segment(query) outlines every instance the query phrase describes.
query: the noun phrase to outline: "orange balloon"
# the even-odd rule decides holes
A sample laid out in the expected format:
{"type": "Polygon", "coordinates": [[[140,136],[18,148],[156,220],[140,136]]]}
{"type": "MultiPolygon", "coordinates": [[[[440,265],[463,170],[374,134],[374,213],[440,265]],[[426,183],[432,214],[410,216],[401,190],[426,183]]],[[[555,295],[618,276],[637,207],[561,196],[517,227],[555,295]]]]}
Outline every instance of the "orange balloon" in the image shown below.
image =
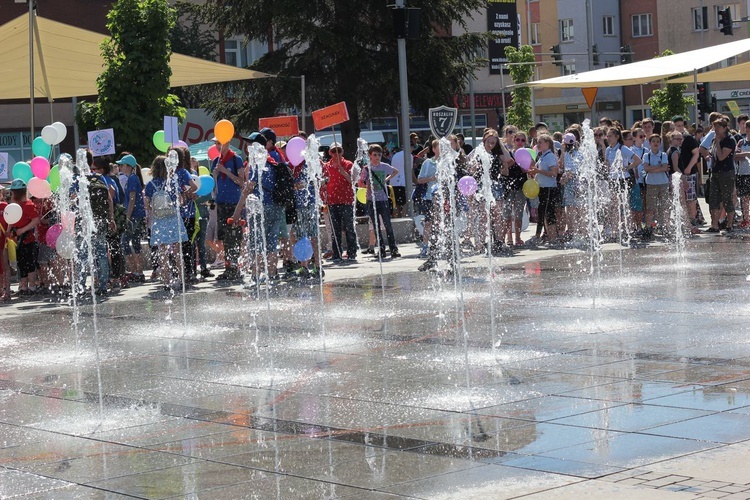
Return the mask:
{"type": "Polygon", "coordinates": [[[229,120],[223,119],[215,124],[214,130],[214,134],[217,140],[222,144],[229,143],[234,136],[235,130],[233,124],[229,120]]]}

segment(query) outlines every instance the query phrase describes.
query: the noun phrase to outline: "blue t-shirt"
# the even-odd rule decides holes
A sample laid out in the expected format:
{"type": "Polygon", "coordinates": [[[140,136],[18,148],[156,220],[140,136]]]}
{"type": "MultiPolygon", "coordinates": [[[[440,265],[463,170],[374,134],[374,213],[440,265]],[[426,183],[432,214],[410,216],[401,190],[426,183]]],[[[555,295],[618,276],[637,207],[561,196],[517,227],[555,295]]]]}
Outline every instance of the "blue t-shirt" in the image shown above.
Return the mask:
{"type": "MultiPolygon", "coordinates": [[[[190,186],[192,178],[188,170],[184,168],[181,168],[175,171],[178,182],[180,193],[185,192],[190,186]]],[[[184,204],[180,206],[180,214],[183,219],[195,218],[195,204],[191,199],[184,204]]]]}
{"type": "Polygon", "coordinates": [[[114,204],[121,204],[119,197],[119,191],[117,187],[116,182],[113,178],[102,174],[102,180],[110,187],[111,187],[114,192],[112,199],[114,204]]]}
{"type": "Polygon", "coordinates": [[[609,162],[610,170],[610,177],[613,179],[626,179],[630,177],[630,171],[616,170],[614,164],[618,149],[620,151],[622,160],[622,168],[629,166],[633,159],[634,153],[629,147],[618,144],[619,145],[606,147],[606,157],[609,162]]]}
{"type": "MultiPolygon", "coordinates": [[[[546,172],[550,172],[552,168],[557,166],[558,160],[555,154],[550,149],[543,154],[538,158],[537,168],[546,172]]],[[[557,187],[557,177],[542,174],[535,177],[535,178],[541,188],[553,188],[557,187]]]]}
{"type": "MultiPolygon", "coordinates": [[[[239,202],[241,193],[241,186],[237,184],[226,174],[218,173],[215,178],[216,180],[216,193],[215,202],[222,204],[236,204],[239,202]]],[[[223,164],[227,169],[235,175],[239,175],[239,170],[243,167],[243,163],[240,157],[232,153],[231,157],[223,164]]],[[[212,175],[219,161],[223,158],[215,158],[211,164],[211,169],[212,175]]]]}
{"type": "Polygon", "coordinates": [[[273,197],[273,193],[276,183],[275,166],[267,161],[263,171],[260,176],[262,191],[262,197],[261,195],[258,180],[259,175],[257,169],[253,169],[250,173],[249,180],[255,183],[255,187],[253,193],[261,199],[264,205],[269,205],[274,203],[273,197]]]}
{"type": "MultiPolygon", "coordinates": [[[[668,161],[667,154],[662,152],[655,154],[649,151],[645,153],[642,159],[645,171],[645,167],[661,166],[669,163],[668,161]]],[[[669,183],[669,177],[667,172],[646,172],[645,175],[645,185],[664,185],[669,183]]]]}
{"type": "Polygon", "coordinates": [[[143,196],[143,187],[137,175],[133,173],[128,178],[128,179],[125,191],[125,201],[124,205],[127,210],[129,207],[130,197],[130,193],[135,193],[135,202],[133,210],[131,214],[131,218],[140,219],[145,218],[146,214],[143,196]]]}
{"type": "MultiPolygon", "coordinates": [[[[423,162],[419,175],[419,178],[426,178],[435,177],[437,168],[435,161],[432,159],[428,159],[423,162]]],[[[431,181],[426,184],[426,190],[423,199],[428,200],[432,200],[433,191],[433,187],[437,185],[437,181],[431,181]]]]}

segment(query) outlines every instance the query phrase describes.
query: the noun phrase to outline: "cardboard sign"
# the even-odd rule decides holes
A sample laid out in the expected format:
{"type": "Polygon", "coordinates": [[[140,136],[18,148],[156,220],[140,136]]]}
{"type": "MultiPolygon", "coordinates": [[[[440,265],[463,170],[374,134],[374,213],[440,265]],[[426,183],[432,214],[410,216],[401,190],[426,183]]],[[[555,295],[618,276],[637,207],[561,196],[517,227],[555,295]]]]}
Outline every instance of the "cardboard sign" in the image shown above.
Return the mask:
{"type": "Polygon", "coordinates": [[[320,130],[331,127],[349,120],[348,110],[345,102],[340,102],[338,103],[312,112],[312,116],[315,129],[320,130]]]}
{"type": "Polygon", "coordinates": [[[10,180],[10,174],[8,165],[9,161],[9,153],[5,152],[0,152],[0,181],[5,181],[10,180]]]}
{"type": "Polygon", "coordinates": [[[165,142],[171,144],[176,144],[180,140],[178,130],[178,121],[177,117],[171,116],[164,116],[163,123],[163,128],[164,132],[165,142]]]}
{"type": "Polygon", "coordinates": [[[276,116],[278,117],[259,118],[259,129],[267,127],[273,129],[277,136],[293,136],[299,134],[298,120],[297,116],[276,116]]]}
{"type": "Polygon", "coordinates": [[[116,146],[115,142],[113,129],[106,129],[88,132],[88,146],[94,156],[114,155],[116,146]]]}

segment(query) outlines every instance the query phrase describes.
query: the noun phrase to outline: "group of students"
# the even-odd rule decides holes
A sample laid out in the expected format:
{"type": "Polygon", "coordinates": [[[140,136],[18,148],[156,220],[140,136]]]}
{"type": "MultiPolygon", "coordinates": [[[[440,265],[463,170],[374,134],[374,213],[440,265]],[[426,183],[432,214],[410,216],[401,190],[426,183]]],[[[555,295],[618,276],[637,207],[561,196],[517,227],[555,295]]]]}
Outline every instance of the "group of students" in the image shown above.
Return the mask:
{"type": "Polygon", "coordinates": [[[688,236],[700,233],[705,220],[696,199],[703,190],[711,215],[711,225],[705,232],[733,232],[736,200],[741,200],[743,228],[750,226],[750,146],[746,137],[747,114],[736,117],[739,132],[729,129],[729,117],[713,112],[708,129],[695,127],[689,132],[681,115],[662,123],[646,118],[628,129],[604,117],[593,131],[593,149],[588,156],[582,148],[584,133],[582,125],[574,124],[564,132],[550,133],[545,123],[539,123],[526,133],[513,125],[506,125],[500,134],[493,128],[485,129],[480,144],[474,149],[464,144],[461,137],[449,135],[455,171],[449,177],[455,197],[453,210],[447,202],[449,189],[440,189],[437,172],[441,154],[439,141],[433,140],[415,151],[414,191],[412,196],[416,209],[424,221],[421,257],[428,258],[419,270],[435,269],[440,254],[446,254],[445,245],[438,245],[439,231],[432,230],[437,216],[464,218],[460,233],[461,245],[480,253],[513,255],[513,248],[545,244],[552,248],[575,247],[584,248],[589,242],[588,195],[596,196],[594,220],[604,242],[632,243],[636,239],[647,242],[658,236],[669,237],[679,231],[688,236]],[[537,221],[535,234],[525,243],[521,238],[525,210],[537,221]],[[475,194],[465,195],[455,186],[464,175],[473,177],[479,187],[475,194]],[[516,160],[517,152],[531,147],[537,158],[523,169],[516,160]],[[524,192],[524,183],[533,178],[539,186],[538,194],[529,199],[524,192]],[[480,147],[489,157],[489,177],[485,176],[485,164],[480,159],[480,147]],[[488,177],[491,183],[491,196],[481,185],[488,177]],[[492,246],[488,246],[487,226],[490,230],[492,246]],[[674,220],[674,213],[683,213],[682,220],[674,220]],[[676,202],[683,210],[674,211],[676,202]]]}

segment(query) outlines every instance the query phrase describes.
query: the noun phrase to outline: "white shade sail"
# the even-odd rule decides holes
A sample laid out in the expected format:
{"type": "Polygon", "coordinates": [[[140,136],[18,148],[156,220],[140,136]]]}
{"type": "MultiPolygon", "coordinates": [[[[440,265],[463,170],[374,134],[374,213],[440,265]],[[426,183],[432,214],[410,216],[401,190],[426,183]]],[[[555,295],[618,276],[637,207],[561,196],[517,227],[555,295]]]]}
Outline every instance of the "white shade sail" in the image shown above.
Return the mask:
{"type": "Polygon", "coordinates": [[[607,68],[553,78],[529,82],[525,85],[537,88],[567,88],[608,87],[643,84],[649,83],[684,73],[689,73],[745,52],[750,51],[750,39],[742,39],[715,46],[695,50],[663,57],[655,58],[607,68]]]}
{"type": "MultiPolygon", "coordinates": [[[[697,74],[697,81],[702,83],[717,82],[731,82],[746,81],[750,80],[750,62],[739,64],[702,73],[697,74]]],[[[683,77],[674,79],[667,83],[693,83],[693,75],[683,77]]]]}
{"type": "MultiPolygon", "coordinates": [[[[34,50],[35,83],[34,88],[35,97],[44,97],[56,99],[94,95],[98,93],[96,81],[105,64],[101,54],[101,44],[107,37],[102,34],[78,28],[44,18],[36,15],[34,50]]],[[[0,99],[30,99],[29,73],[29,28],[28,15],[22,15],[0,27],[0,99]]],[[[172,73],[171,87],[270,77],[273,75],[173,53],[170,62],[172,73]]]]}

